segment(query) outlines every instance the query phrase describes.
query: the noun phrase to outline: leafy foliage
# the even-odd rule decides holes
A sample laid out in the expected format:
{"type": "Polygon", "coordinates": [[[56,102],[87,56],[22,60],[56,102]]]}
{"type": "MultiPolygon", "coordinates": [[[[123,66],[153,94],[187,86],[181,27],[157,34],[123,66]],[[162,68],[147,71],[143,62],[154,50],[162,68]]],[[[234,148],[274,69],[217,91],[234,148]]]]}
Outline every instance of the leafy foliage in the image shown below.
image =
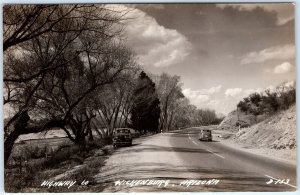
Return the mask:
{"type": "Polygon", "coordinates": [[[278,111],[287,109],[296,102],[296,95],[295,82],[291,85],[287,85],[286,83],[283,83],[277,87],[276,90],[272,91],[269,89],[265,90],[265,92],[260,94],[259,93],[255,93],[251,94],[238,103],[237,107],[242,111],[246,113],[250,113],[256,116],[266,114],[272,114],[278,111]]]}
{"type": "Polygon", "coordinates": [[[136,87],[134,90],[133,95],[133,102],[131,120],[131,126],[135,129],[139,130],[140,131],[144,130],[146,131],[157,132],[159,126],[160,108],[159,106],[160,102],[157,95],[154,82],[148,77],[146,73],[142,71],[138,79],[136,87]]]}

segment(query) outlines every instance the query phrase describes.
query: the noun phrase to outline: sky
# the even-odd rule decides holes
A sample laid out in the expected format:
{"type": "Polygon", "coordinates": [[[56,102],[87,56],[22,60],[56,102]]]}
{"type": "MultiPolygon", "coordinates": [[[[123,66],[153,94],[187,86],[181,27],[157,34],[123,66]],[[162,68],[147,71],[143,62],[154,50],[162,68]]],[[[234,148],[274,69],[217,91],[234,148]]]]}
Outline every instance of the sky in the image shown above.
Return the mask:
{"type": "Polygon", "coordinates": [[[148,72],[155,74],[167,73],[180,76],[183,84],[183,92],[190,102],[199,108],[206,108],[213,109],[218,113],[226,114],[235,109],[238,102],[251,93],[256,92],[261,92],[265,89],[275,87],[283,82],[290,82],[296,79],[295,52],[294,5],[290,3],[273,3],[271,4],[154,4],[118,5],[123,8],[130,8],[124,31],[127,37],[126,42],[136,54],[138,63],[148,72]]]}

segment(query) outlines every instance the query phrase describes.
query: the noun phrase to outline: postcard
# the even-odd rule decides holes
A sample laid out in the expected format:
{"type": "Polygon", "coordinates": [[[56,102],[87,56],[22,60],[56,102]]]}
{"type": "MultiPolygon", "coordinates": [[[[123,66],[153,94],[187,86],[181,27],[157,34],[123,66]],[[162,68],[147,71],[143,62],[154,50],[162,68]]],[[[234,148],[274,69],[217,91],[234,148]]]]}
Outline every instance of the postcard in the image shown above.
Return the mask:
{"type": "Polygon", "coordinates": [[[293,192],[297,190],[296,171],[297,166],[296,109],[295,17],[294,3],[155,3],[132,4],[3,4],[3,81],[4,135],[4,190],[11,193],[26,192],[85,192],[264,192],[293,192]]]}

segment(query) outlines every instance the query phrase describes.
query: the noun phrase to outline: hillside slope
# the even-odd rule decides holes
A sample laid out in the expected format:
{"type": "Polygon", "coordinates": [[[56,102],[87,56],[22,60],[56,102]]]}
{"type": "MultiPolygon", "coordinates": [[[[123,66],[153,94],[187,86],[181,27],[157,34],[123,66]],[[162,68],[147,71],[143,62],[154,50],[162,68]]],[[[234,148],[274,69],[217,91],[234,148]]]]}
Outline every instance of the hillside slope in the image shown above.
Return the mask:
{"type": "Polygon", "coordinates": [[[248,128],[244,128],[239,131],[236,135],[237,141],[257,147],[267,148],[274,149],[296,149],[296,107],[295,105],[286,110],[287,111],[282,111],[268,118],[263,121],[248,128]]]}
{"type": "MultiPolygon", "coordinates": [[[[265,156],[290,163],[296,164],[297,152],[297,143],[296,139],[297,135],[296,122],[296,106],[294,105],[287,110],[279,112],[268,118],[262,121],[247,128],[243,128],[235,133],[228,134],[218,137],[218,140],[232,147],[249,152],[256,154],[265,156]]],[[[219,132],[225,132],[223,129],[219,132]]]]}
{"type": "Polygon", "coordinates": [[[238,114],[236,110],[235,110],[231,112],[230,112],[223,120],[220,124],[218,128],[219,129],[226,129],[231,130],[238,129],[237,121],[242,126],[240,127],[245,127],[250,126],[256,123],[255,118],[255,116],[250,114],[244,114],[246,113],[239,111],[238,114]]]}

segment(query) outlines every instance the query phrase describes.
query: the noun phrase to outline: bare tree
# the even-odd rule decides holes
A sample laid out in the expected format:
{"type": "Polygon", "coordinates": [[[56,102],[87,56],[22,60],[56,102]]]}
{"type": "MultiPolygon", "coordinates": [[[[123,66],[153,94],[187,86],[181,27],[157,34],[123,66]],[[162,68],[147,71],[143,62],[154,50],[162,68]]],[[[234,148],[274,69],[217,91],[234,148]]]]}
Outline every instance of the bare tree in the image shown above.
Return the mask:
{"type": "MultiPolygon", "coordinates": [[[[122,18],[122,14],[109,10],[102,6],[86,5],[38,6],[7,5],[4,9],[4,60],[4,79],[6,91],[5,103],[9,104],[16,109],[16,114],[4,125],[7,136],[5,140],[5,165],[8,159],[15,141],[20,134],[35,133],[56,127],[64,129],[70,138],[67,127],[71,127],[73,132],[85,132],[93,115],[88,111],[82,103],[99,88],[115,81],[123,71],[129,69],[132,64],[133,56],[129,50],[123,46],[118,38],[121,28],[114,27],[122,18]],[[38,116],[39,124],[32,124],[31,118],[38,116]]],[[[86,133],[75,133],[78,139],[84,137],[86,133]]]]}
{"type": "Polygon", "coordinates": [[[161,128],[165,131],[168,131],[170,128],[173,120],[177,102],[177,101],[185,96],[182,93],[180,79],[180,77],[176,76],[171,76],[165,73],[164,73],[159,77],[158,82],[157,89],[159,97],[161,104],[161,111],[162,109],[160,120],[160,124],[161,128]]]}
{"type": "Polygon", "coordinates": [[[3,45],[3,50],[5,51],[9,48],[32,39],[39,37],[50,32],[57,32],[61,33],[66,32],[83,32],[81,31],[99,32],[106,36],[114,36],[114,33],[100,30],[104,27],[107,27],[114,23],[121,21],[119,20],[127,13],[112,13],[112,10],[108,10],[104,5],[95,5],[75,4],[73,5],[5,5],[3,8],[3,32],[4,36],[3,45]],[[65,24],[73,24],[75,25],[65,26],[65,24]],[[98,23],[98,27],[93,24],[98,23]]]}
{"type": "Polygon", "coordinates": [[[190,104],[190,101],[186,98],[182,98],[176,102],[176,106],[174,110],[172,125],[172,127],[176,129],[181,128],[190,127],[197,124],[198,123],[198,119],[196,116],[197,109],[196,106],[190,104]]]}
{"type": "Polygon", "coordinates": [[[135,83],[135,77],[137,77],[137,73],[139,69],[137,66],[128,71],[124,72],[116,82],[109,85],[96,97],[94,101],[97,106],[94,107],[97,109],[97,115],[100,120],[100,123],[105,124],[107,130],[106,132],[106,136],[111,136],[113,131],[116,126],[121,127],[122,125],[122,121],[124,120],[123,125],[126,125],[131,109],[132,99],[132,95],[135,83]]]}

